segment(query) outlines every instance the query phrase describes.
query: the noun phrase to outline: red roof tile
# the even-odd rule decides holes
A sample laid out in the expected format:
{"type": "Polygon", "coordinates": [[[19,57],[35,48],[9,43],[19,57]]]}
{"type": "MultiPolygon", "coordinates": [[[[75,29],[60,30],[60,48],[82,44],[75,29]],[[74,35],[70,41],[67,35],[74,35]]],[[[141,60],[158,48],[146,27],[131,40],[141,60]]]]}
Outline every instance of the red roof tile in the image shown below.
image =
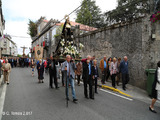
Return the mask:
{"type": "Polygon", "coordinates": [[[42,21],[48,23],[49,21],[48,20],[44,20],[42,21]]]}
{"type": "MultiPolygon", "coordinates": [[[[88,31],[92,31],[97,30],[97,28],[86,26],[88,25],[84,25],[76,22],[70,21],[71,25],[74,26],[79,25],[80,26],[80,30],[88,31]]],[[[60,26],[65,23],[58,23],[55,25],[60,26]]]]}

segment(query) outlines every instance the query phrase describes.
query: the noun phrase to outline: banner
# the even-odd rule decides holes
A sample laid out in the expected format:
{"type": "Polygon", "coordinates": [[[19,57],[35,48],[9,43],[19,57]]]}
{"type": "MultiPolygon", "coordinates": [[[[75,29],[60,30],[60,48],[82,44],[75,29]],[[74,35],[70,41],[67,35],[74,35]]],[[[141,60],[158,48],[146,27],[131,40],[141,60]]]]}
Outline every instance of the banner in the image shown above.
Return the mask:
{"type": "Polygon", "coordinates": [[[36,46],[35,49],[35,59],[38,60],[42,59],[43,57],[43,47],[39,46],[36,46]]]}

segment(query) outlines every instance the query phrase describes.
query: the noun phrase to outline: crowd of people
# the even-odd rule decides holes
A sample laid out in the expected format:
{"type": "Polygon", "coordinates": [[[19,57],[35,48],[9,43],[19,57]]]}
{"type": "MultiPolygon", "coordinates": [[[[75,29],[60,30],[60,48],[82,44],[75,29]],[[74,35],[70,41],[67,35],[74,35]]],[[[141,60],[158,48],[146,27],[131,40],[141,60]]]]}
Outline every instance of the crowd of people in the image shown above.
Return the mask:
{"type": "MultiPolygon", "coordinates": [[[[33,77],[34,75],[35,69],[37,69],[38,77],[38,83],[44,83],[44,73],[48,74],[49,72],[49,86],[52,90],[53,86],[53,82],[56,89],[58,89],[59,88],[58,83],[58,79],[60,79],[60,72],[62,76],[62,86],[66,86],[67,90],[66,95],[66,99],[70,100],[69,99],[68,90],[69,86],[71,86],[72,92],[73,101],[77,101],[75,91],[75,79],[77,79],[77,85],[80,86],[80,82],[82,78],[83,82],[84,88],[84,97],[88,99],[94,99],[94,93],[98,94],[97,87],[98,82],[99,78],[99,73],[103,74],[102,75],[101,82],[103,85],[109,78],[110,77],[112,81],[112,85],[115,89],[117,84],[117,86],[119,86],[119,82],[121,77],[122,77],[122,86],[123,90],[126,90],[126,84],[128,83],[129,79],[128,65],[127,56],[125,56],[123,61],[121,61],[121,58],[116,59],[118,58],[114,57],[113,60],[111,57],[107,59],[106,55],[103,58],[100,62],[98,67],[97,62],[95,56],[91,57],[93,56],[88,55],[86,59],[82,59],[81,61],[74,61],[74,59],[72,59],[70,55],[66,55],[66,59],[67,60],[62,63],[60,63],[52,57],[41,60],[37,60],[30,58],[26,57],[20,58],[2,58],[1,61],[2,65],[5,64],[5,69],[2,67],[3,72],[4,76],[9,76],[6,72],[6,70],[8,74],[11,70],[11,68],[17,67],[31,67],[31,72],[33,77]]],[[[9,78],[6,78],[7,83],[9,84],[9,78]]]]}
{"type": "MultiPolygon", "coordinates": [[[[68,93],[69,86],[71,86],[73,101],[74,102],[79,101],[76,97],[75,84],[75,79],[77,79],[77,85],[80,86],[81,79],[83,80],[84,90],[84,97],[87,99],[94,99],[94,93],[98,94],[97,87],[99,78],[99,74],[100,72],[102,77],[101,80],[102,86],[108,80],[110,76],[112,83],[112,87],[116,88],[116,86],[119,86],[120,78],[122,81],[122,89],[126,91],[126,85],[129,81],[128,59],[125,55],[122,61],[121,58],[111,57],[107,59],[106,55],[100,61],[98,67],[97,62],[95,56],[91,57],[93,56],[88,55],[86,59],[82,59],[81,61],[74,61],[74,59],[72,59],[70,55],[66,55],[66,61],[59,63],[52,57],[41,60],[37,60],[30,58],[27,57],[23,58],[4,58],[0,59],[0,78],[2,73],[4,77],[4,81],[8,86],[9,84],[9,75],[11,71],[11,68],[17,67],[26,67],[30,66],[32,72],[31,72],[33,77],[34,75],[35,68],[37,68],[38,78],[38,83],[44,83],[44,73],[48,74],[49,72],[49,86],[52,90],[53,86],[53,78],[54,80],[54,85],[57,90],[58,88],[58,79],[60,79],[60,72],[62,76],[61,78],[62,80],[62,86],[67,88],[66,89],[66,99],[69,100],[69,91],[68,93]]],[[[160,60],[157,64],[157,69],[155,73],[155,77],[154,82],[152,88],[152,102],[150,106],[149,105],[149,110],[155,113],[157,113],[154,109],[154,105],[158,98],[159,99],[160,99],[158,95],[159,95],[160,91],[160,60]]]]}
{"type": "Polygon", "coordinates": [[[109,77],[111,78],[113,87],[116,88],[116,82],[119,87],[119,82],[122,76],[122,86],[123,90],[126,90],[126,85],[129,81],[129,77],[128,66],[127,56],[125,56],[123,61],[122,62],[120,57],[118,59],[114,57],[113,60],[110,56],[107,61],[107,57],[105,55],[103,58],[100,62],[99,66],[97,65],[97,61],[94,55],[93,57],[89,55],[88,55],[86,59],[82,59],[81,61],[74,61],[74,59],[72,59],[70,55],[66,55],[66,61],[57,65],[57,61],[51,56],[50,59],[40,60],[35,63],[34,60],[31,60],[32,73],[32,77],[34,73],[33,72],[36,65],[37,67],[38,77],[38,81],[39,83],[43,83],[44,76],[44,72],[48,73],[49,71],[49,87],[53,89],[53,82],[54,80],[54,85],[57,90],[58,88],[58,80],[60,72],[61,72],[62,78],[62,86],[67,87],[67,95],[66,99],[70,100],[69,99],[68,94],[68,90],[69,86],[71,86],[72,92],[73,101],[77,101],[75,91],[75,79],[77,79],[77,85],[80,86],[80,82],[82,77],[84,88],[84,97],[88,99],[94,99],[94,93],[98,94],[97,87],[99,76],[99,71],[100,69],[102,75],[102,79],[101,80],[102,84],[105,84],[105,81],[108,81],[109,77]],[[60,67],[59,68],[59,69],[56,68],[60,67]]]}

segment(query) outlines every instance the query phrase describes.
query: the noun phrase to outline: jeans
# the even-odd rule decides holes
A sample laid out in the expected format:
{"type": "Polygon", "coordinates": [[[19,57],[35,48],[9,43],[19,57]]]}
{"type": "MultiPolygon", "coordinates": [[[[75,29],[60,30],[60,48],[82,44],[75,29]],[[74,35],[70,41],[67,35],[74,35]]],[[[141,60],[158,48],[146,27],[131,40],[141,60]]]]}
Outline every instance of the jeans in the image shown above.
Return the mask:
{"type": "Polygon", "coordinates": [[[74,83],[74,79],[72,77],[68,77],[67,75],[67,84],[66,88],[67,86],[66,93],[68,99],[69,97],[68,93],[69,95],[68,87],[69,89],[69,83],[70,83],[72,91],[72,95],[73,99],[76,99],[75,90],[74,83]]]}

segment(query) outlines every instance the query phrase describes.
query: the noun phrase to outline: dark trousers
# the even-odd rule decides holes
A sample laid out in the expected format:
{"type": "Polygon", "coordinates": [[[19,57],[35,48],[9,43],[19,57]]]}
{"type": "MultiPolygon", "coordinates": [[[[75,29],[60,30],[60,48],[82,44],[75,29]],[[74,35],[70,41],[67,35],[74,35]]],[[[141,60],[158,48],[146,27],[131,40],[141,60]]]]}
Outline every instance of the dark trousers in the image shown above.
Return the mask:
{"type": "Polygon", "coordinates": [[[103,73],[102,71],[102,81],[101,81],[103,85],[105,82],[105,80],[108,80],[106,79],[107,73],[107,69],[104,69],[103,73]]]}
{"type": "Polygon", "coordinates": [[[11,67],[13,68],[14,64],[15,63],[11,63],[11,67]]]}
{"type": "Polygon", "coordinates": [[[29,62],[26,62],[26,66],[28,67],[29,66],[29,62]]]}
{"type": "Polygon", "coordinates": [[[84,93],[85,97],[88,97],[88,92],[87,88],[88,84],[88,79],[86,78],[83,79],[84,89],[84,93]]]}
{"type": "Polygon", "coordinates": [[[17,63],[14,63],[15,68],[17,65],[17,63]]]}
{"type": "Polygon", "coordinates": [[[58,88],[57,78],[56,74],[55,74],[52,72],[50,72],[50,82],[49,83],[50,87],[53,87],[53,77],[54,79],[54,83],[56,88],[58,88]]]}
{"type": "Polygon", "coordinates": [[[112,87],[115,87],[115,80],[116,74],[112,74],[111,76],[112,82],[112,87]]]}
{"type": "Polygon", "coordinates": [[[129,81],[129,74],[126,74],[122,73],[122,88],[125,89],[126,87],[126,85],[129,81]]]}
{"type": "Polygon", "coordinates": [[[94,94],[93,83],[94,83],[92,78],[93,77],[89,76],[89,96],[90,98],[94,98],[94,94]]]}
{"type": "Polygon", "coordinates": [[[62,71],[62,86],[64,86],[64,71],[62,71]]]}
{"type": "Polygon", "coordinates": [[[80,84],[80,76],[82,75],[77,75],[77,82],[78,80],[77,84],[80,84]]]}
{"type": "Polygon", "coordinates": [[[107,82],[110,75],[110,70],[108,68],[107,73],[106,80],[107,82]]]}
{"type": "Polygon", "coordinates": [[[89,79],[83,79],[84,85],[84,93],[85,97],[88,97],[88,90],[87,87],[89,83],[89,96],[90,98],[94,98],[94,93],[93,89],[94,91],[93,86],[93,80],[91,76],[90,74],[87,78],[89,79]]]}
{"type": "Polygon", "coordinates": [[[95,93],[97,93],[97,78],[96,76],[94,80],[95,84],[95,93]]]}

